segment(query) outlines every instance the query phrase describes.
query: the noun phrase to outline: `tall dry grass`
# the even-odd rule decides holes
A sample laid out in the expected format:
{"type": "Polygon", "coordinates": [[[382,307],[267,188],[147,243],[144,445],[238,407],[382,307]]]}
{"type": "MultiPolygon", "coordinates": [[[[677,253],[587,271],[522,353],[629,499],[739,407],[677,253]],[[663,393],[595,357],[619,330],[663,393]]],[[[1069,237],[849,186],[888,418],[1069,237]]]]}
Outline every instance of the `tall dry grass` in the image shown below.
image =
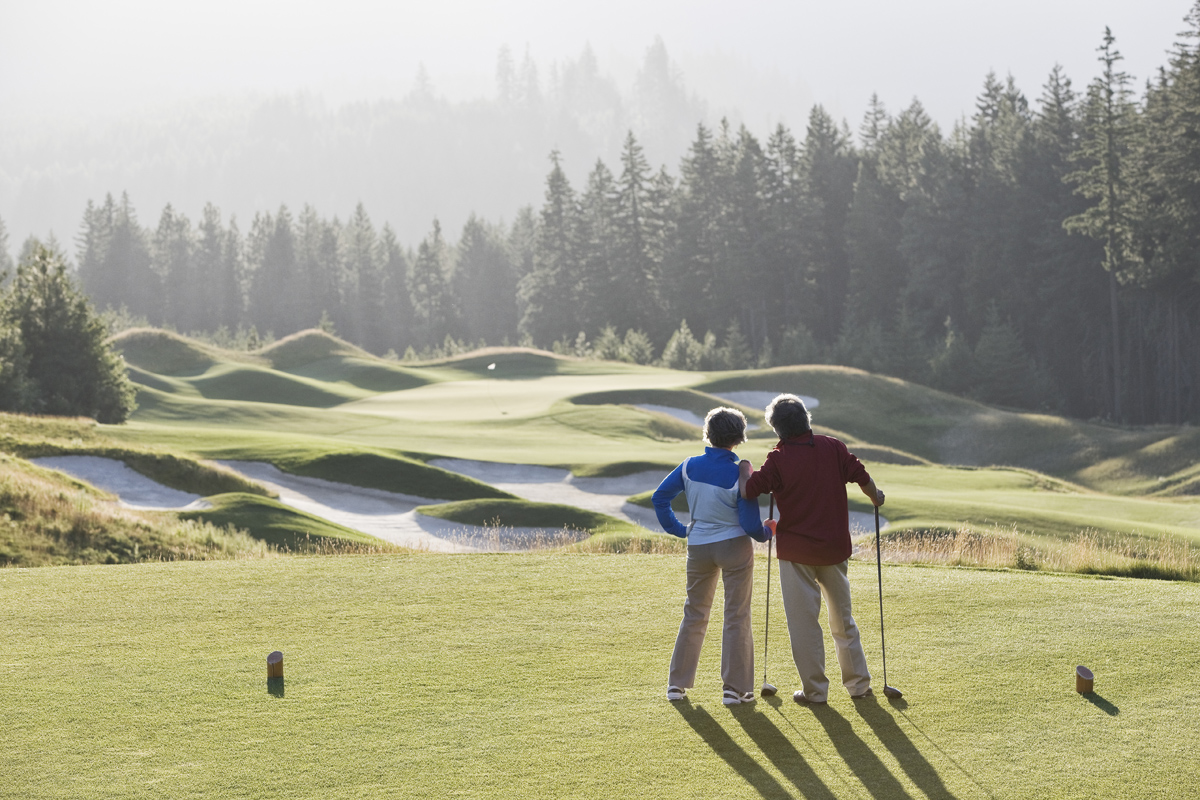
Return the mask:
{"type": "MultiPolygon", "coordinates": [[[[882,542],[883,561],[887,563],[908,563],[1017,569],[1194,581],[1200,580],[1200,546],[1179,537],[1151,537],[1132,532],[1128,534],[1111,534],[1085,528],[1069,539],[1048,541],[1019,530],[1015,526],[984,529],[963,526],[958,528],[899,532],[888,535],[882,542]]],[[[856,541],[854,558],[869,561],[876,560],[874,535],[856,541]]]]}
{"type": "Polygon", "coordinates": [[[141,511],[119,507],[111,497],[88,486],[0,452],[0,565],[26,567],[71,564],[128,563],[143,561],[201,560],[270,557],[278,554],[270,546],[233,527],[220,528],[208,523],[182,520],[170,513],[141,511]]]}

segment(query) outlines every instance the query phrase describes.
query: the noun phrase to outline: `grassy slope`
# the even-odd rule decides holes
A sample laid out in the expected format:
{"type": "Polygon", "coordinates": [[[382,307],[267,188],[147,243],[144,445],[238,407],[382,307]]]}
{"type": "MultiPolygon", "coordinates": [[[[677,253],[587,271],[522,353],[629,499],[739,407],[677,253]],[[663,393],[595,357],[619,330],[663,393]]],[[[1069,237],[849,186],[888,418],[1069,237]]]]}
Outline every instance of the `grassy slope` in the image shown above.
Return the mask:
{"type": "Polygon", "coordinates": [[[179,518],[207,522],[220,527],[231,526],[252,532],[254,537],[282,550],[300,552],[329,546],[334,543],[351,543],[379,548],[387,547],[386,543],[376,538],[284,505],[274,500],[244,493],[229,493],[207,498],[214,506],[210,509],[182,512],[179,518]]]}
{"type": "Polygon", "coordinates": [[[198,521],[181,520],[170,514],[119,508],[108,495],[56,471],[43,469],[20,459],[0,453],[0,564],[27,567],[69,564],[128,563],[146,560],[202,559],[260,557],[269,554],[262,543],[249,537],[241,527],[220,521],[216,526],[198,521]]]}
{"type": "MultiPolygon", "coordinates": [[[[785,699],[732,709],[719,704],[719,602],[691,701],[673,706],[661,697],[684,584],[680,557],[419,555],[0,572],[0,663],[5,679],[2,797],[521,797],[877,797],[1003,798],[1187,797],[1200,789],[1200,732],[1193,723],[1200,710],[1190,677],[1200,653],[1194,629],[1200,610],[1200,585],[906,567],[885,567],[890,681],[906,692],[905,703],[855,702],[835,691],[827,709],[803,708],[785,698],[798,683],[786,655],[783,614],[772,615],[770,675],[785,699]],[[285,652],[285,696],[267,694],[264,657],[275,648],[285,652]],[[1095,670],[1097,695],[1083,697],[1073,692],[1073,669],[1080,662],[1095,670]]],[[[874,566],[850,565],[868,659],[880,684],[874,566]]],[[[765,573],[760,560],[754,630],[761,633],[765,573]]]]}
{"type": "Polygon", "coordinates": [[[1200,451],[1200,430],[1187,427],[1121,428],[1038,414],[1004,411],[893,378],[873,375],[849,367],[788,367],[742,373],[729,373],[699,382],[694,388],[713,392],[754,389],[770,391],[791,391],[817,397],[821,402],[814,415],[817,426],[850,433],[852,439],[895,448],[937,463],[974,466],[989,465],[1018,466],[1061,477],[1104,491],[1141,493],[1152,488],[1170,488],[1179,493],[1198,492],[1195,452],[1200,451]]]}

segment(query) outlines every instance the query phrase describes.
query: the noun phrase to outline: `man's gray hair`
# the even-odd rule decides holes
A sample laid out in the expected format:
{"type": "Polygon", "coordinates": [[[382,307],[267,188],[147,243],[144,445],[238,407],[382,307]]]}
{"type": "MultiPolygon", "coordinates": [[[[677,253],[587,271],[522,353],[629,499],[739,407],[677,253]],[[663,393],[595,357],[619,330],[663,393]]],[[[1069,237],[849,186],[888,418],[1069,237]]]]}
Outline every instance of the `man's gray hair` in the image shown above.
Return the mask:
{"type": "Polygon", "coordinates": [[[784,393],[776,396],[767,407],[765,411],[766,422],[772,427],[781,439],[788,439],[803,435],[811,430],[811,415],[804,403],[798,396],[784,393]]]}
{"type": "Polygon", "coordinates": [[[710,446],[721,448],[733,447],[746,441],[745,434],[747,425],[745,417],[741,411],[726,407],[718,407],[709,411],[705,418],[703,431],[704,439],[710,446]]]}

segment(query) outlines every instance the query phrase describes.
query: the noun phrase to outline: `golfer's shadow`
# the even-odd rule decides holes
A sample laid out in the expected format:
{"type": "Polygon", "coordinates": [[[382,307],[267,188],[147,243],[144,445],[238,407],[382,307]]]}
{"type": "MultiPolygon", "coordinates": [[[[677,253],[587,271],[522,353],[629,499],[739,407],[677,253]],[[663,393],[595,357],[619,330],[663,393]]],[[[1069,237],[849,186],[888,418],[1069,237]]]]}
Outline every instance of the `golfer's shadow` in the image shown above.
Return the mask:
{"type": "MultiPolygon", "coordinates": [[[[900,728],[892,714],[872,698],[856,701],[854,708],[900,765],[910,780],[932,800],[939,798],[954,798],[953,794],[947,789],[935,767],[924,757],[904,731],[900,728]]],[[[892,700],[892,706],[905,701],[892,700]]]]}
{"type": "Polygon", "coordinates": [[[706,710],[685,699],[671,704],[709,747],[756,790],[763,798],[792,798],[796,796],[834,800],[835,796],[815,774],[791,742],[762,714],[747,706],[733,706],[734,716],[763,752],[796,789],[791,790],[785,786],[729,735],[722,725],[706,710]]]}

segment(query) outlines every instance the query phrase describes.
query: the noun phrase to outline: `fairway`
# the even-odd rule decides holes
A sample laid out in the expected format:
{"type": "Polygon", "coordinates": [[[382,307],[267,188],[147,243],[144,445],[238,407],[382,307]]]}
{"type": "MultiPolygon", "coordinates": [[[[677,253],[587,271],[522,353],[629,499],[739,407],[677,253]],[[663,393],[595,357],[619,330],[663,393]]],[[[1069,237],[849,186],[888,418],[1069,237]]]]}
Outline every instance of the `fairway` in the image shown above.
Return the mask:
{"type": "MultiPolygon", "coordinates": [[[[828,708],[799,707],[788,698],[798,682],[789,661],[776,581],[769,672],[782,698],[733,709],[719,704],[719,610],[714,613],[697,685],[679,705],[664,700],[666,666],[683,602],[683,560],[680,556],[423,555],[0,570],[0,667],[4,798],[309,797],[1015,798],[1186,797],[1200,789],[1196,627],[1200,620],[1200,587],[1195,584],[917,567],[885,567],[889,681],[905,691],[904,701],[852,701],[835,687],[828,708]],[[268,694],[264,658],[275,648],[285,653],[284,696],[268,694]],[[1085,664],[1096,672],[1096,695],[1074,693],[1074,665],[1085,664]]],[[[851,578],[869,663],[881,689],[874,565],[851,564],[851,578]]],[[[765,562],[760,558],[754,607],[757,651],[760,659],[765,562]]]]}

